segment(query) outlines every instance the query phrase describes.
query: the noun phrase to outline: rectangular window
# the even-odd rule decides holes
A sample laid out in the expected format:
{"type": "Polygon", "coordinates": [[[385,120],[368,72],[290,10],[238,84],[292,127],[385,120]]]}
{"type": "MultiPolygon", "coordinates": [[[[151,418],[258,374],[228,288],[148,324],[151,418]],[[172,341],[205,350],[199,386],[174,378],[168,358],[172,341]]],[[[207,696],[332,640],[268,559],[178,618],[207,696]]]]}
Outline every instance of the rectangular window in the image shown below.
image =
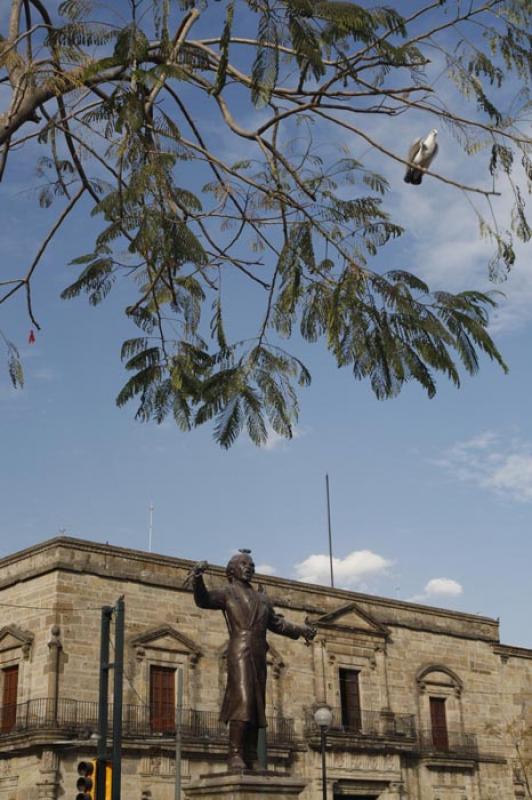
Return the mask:
{"type": "Polygon", "coordinates": [[[359,686],[359,672],[351,669],[340,669],[339,674],[342,723],[343,727],[349,730],[359,732],[362,727],[359,686]]]}
{"type": "Polygon", "coordinates": [[[2,672],[3,686],[2,699],[1,720],[0,727],[2,732],[6,733],[11,731],[15,727],[17,710],[18,678],[18,665],[1,670],[2,672]]]}
{"type": "Polygon", "coordinates": [[[430,697],[430,708],[432,739],[432,743],[435,749],[440,751],[447,752],[449,748],[445,703],[445,698],[430,697]]]}
{"type": "Polygon", "coordinates": [[[157,666],[151,666],[150,673],[150,719],[152,732],[165,733],[170,733],[175,731],[175,679],[176,670],[172,668],[161,667],[157,666]]]}

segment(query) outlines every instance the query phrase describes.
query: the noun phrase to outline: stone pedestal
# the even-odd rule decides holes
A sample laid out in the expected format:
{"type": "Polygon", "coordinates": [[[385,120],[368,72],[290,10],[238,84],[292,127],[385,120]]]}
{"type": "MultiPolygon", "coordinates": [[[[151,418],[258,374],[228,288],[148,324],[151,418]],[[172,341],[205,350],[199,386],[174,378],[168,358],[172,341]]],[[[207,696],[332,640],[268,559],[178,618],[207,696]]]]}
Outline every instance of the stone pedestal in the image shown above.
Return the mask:
{"type": "Polygon", "coordinates": [[[222,772],[201,776],[199,780],[183,787],[184,792],[187,800],[216,800],[222,796],[226,800],[254,800],[259,794],[263,800],[270,798],[277,800],[296,800],[306,785],[305,781],[283,774],[270,771],[247,771],[222,772]]]}

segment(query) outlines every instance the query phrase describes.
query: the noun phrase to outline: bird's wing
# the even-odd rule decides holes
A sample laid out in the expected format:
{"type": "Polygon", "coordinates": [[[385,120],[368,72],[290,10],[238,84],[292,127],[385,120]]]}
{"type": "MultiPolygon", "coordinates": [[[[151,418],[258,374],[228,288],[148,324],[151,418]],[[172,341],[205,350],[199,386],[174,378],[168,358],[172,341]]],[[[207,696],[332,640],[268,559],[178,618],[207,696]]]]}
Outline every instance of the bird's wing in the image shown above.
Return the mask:
{"type": "Polygon", "coordinates": [[[409,149],[407,156],[407,161],[411,162],[415,162],[415,156],[419,153],[420,149],[421,141],[422,143],[421,137],[419,137],[413,141],[409,149]]]}
{"type": "Polygon", "coordinates": [[[426,169],[428,168],[433,160],[437,154],[439,147],[436,141],[430,149],[423,152],[419,161],[419,165],[426,169]]]}

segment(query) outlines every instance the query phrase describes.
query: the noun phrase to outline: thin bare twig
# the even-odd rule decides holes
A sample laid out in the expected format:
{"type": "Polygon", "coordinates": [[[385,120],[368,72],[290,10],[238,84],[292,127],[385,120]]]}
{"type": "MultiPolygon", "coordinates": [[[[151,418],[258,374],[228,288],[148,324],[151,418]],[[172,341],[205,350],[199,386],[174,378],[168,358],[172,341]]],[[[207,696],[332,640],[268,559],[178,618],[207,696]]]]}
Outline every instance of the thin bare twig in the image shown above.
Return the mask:
{"type": "Polygon", "coordinates": [[[84,192],[86,187],[81,187],[73,197],[59,216],[41,244],[24,278],[20,279],[16,285],[0,299],[0,304],[4,303],[7,299],[24,286],[26,289],[26,297],[28,314],[34,326],[40,331],[40,326],[35,318],[32,307],[31,298],[30,284],[32,276],[40,261],[48,245],[78,201],[84,192]]]}

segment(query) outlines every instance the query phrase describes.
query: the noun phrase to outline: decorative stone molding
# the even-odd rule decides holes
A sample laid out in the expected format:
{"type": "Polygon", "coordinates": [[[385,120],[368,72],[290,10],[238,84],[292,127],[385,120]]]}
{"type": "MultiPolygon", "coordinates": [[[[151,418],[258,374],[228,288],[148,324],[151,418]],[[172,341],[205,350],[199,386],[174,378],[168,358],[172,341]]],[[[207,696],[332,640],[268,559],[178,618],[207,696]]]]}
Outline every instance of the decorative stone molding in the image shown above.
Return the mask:
{"type": "Polygon", "coordinates": [[[13,625],[8,625],[0,628],[0,653],[20,648],[24,660],[29,660],[33,643],[34,637],[32,633],[25,631],[13,625]]]}
{"type": "Polygon", "coordinates": [[[463,690],[463,682],[454,671],[445,665],[438,663],[433,663],[423,666],[416,674],[416,680],[421,691],[424,686],[423,692],[426,688],[426,683],[431,683],[426,678],[432,673],[443,673],[450,679],[450,683],[457,689],[463,690]]]}
{"type": "Polygon", "coordinates": [[[146,656],[146,650],[156,650],[183,654],[189,656],[189,665],[193,670],[196,666],[199,659],[203,654],[201,648],[191,639],[170,625],[164,625],[149,630],[142,634],[135,637],[130,640],[130,644],[134,651],[137,662],[142,662],[146,656]]]}
{"type": "Polygon", "coordinates": [[[361,609],[356,602],[351,602],[343,605],[331,612],[329,612],[318,617],[309,617],[308,622],[314,626],[323,629],[330,628],[374,636],[378,636],[385,639],[389,637],[389,633],[388,628],[375,620],[366,612],[361,609]]]}
{"type": "Polygon", "coordinates": [[[184,703],[193,707],[197,700],[198,680],[195,674],[198,661],[203,654],[202,649],[189,637],[168,623],[147,630],[143,633],[130,638],[128,644],[130,648],[131,662],[133,669],[133,678],[138,692],[142,692],[146,697],[146,702],[149,703],[150,668],[155,665],[177,669],[178,667],[183,669],[184,685],[184,703]]]}
{"type": "Polygon", "coordinates": [[[50,637],[47,644],[50,649],[56,648],[60,651],[63,647],[61,639],[61,628],[57,625],[53,625],[50,630],[50,637]]]}

